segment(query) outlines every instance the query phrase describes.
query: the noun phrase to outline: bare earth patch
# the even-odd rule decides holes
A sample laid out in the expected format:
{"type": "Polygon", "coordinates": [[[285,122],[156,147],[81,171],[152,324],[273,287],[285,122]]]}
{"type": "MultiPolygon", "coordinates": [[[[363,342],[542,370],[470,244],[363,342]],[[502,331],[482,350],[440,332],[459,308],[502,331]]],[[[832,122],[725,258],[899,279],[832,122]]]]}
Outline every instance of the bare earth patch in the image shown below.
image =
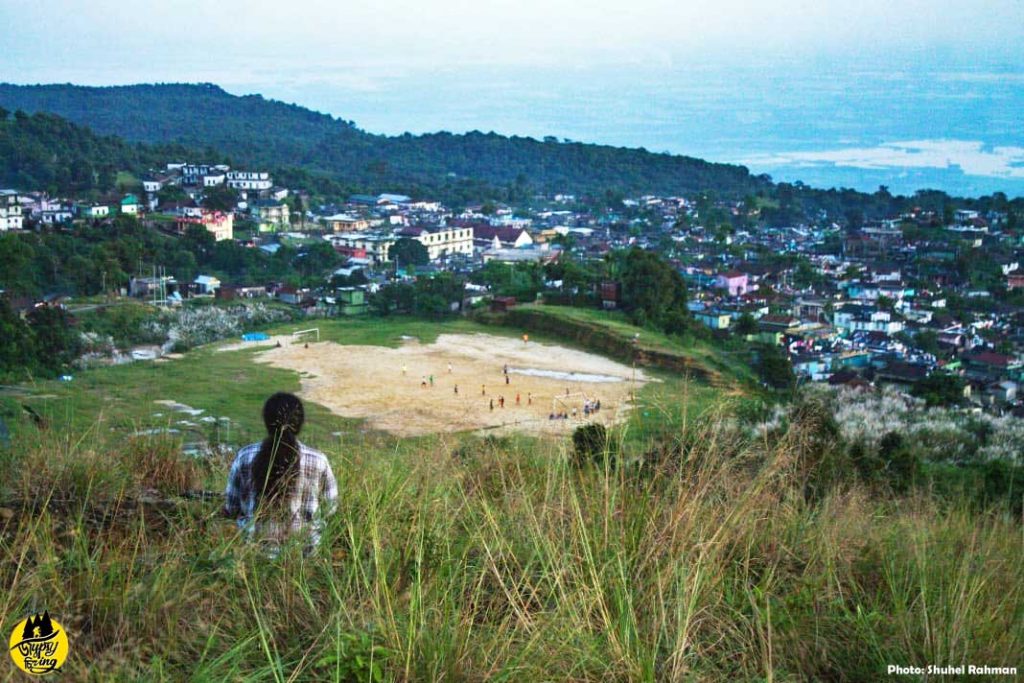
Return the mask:
{"type": "Polygon", "coordinates": [[[650,380],[640,371],[623,364],[593,354],[552,345],[481,334],[445,335],[427,346],[409,339],[399,348],[318,343],[292,343],[291,338],[281,337],[281,348],[272,347],[255,355],[255,361],[299,372],[301,379],[301,395],[345,417],[365,419],[371,427],[404,436],[472,430],[518,431],[533,434],[565,434],[585,420],[611,424],[624,417],[632,390],[650,380]],[[600,400],[602,410],[584,419],[584,402],[600,400]],[[569,420],[549,419],[551,413],[568,412],[569,420]],[[576,419],[570,419],[575,407],[576,419]]]}

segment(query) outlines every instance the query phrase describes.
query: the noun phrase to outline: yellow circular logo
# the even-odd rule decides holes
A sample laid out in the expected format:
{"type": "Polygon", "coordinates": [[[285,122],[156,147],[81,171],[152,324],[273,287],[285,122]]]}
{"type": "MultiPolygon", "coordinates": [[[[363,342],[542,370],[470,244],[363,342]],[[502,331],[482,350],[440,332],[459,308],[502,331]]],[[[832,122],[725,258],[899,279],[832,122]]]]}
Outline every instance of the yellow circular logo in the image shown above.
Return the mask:
{"type": "Polygon", "coordinates": [[[69,652],[69,643],[67,634],[59,622],[51,618],[47,611],[31,616],[17,624],[10,637],[9,646],[10,655],[16,666],[28,674],[41,675],[57,670],[64,664],[69,652]]]}

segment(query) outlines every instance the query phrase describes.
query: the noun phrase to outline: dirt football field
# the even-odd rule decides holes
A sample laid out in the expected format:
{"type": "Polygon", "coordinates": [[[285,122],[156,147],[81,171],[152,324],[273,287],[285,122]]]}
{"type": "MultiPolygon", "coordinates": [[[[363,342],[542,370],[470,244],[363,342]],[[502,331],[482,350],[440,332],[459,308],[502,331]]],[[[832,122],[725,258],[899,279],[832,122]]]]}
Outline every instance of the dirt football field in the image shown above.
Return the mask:
{"type": "MultiPolygon", "coordinates": [[[[581,423],[595,421],[610,424],[622,419],[629,409],[631,392],[649,380],[639,368],[635,371],[629,366],[590,353],[518,339],[481,334],[443,334],[429,345],[408,337],[399,348],[338,344],[330,342],[297,341],[290,336],[274,337],[260,345],[281,343],[255,355],[256,361],[301,373],[301,396],[327,407],[340,416],[365,419],[371,427],[404,436],[473,430],[497,433],[516,431],[533,434],[568,434],[581,423]],[[601,409],[593,411],[599,400],[601,409]]],[[[236,344],[223,349],[243,348],[249,344],[236,344]]]]}

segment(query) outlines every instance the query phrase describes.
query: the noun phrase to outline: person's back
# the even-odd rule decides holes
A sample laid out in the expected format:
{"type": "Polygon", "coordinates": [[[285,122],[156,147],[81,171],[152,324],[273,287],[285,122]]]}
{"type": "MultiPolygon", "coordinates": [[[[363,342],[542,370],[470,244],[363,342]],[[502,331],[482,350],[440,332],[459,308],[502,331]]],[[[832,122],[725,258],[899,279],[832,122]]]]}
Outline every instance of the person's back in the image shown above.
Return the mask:
{"type": "Polygon", "coordinates": [[[262,412],[269,436],[261,442],[248,445],[238,452],[229,474],[224,513],[237,519],[239,527],[245,530],[253,540],[268,545],[273,554],[291,535],[308,534],[306,549],[310,550],[318,544],[324,516],[334,511],[337,503],[337,484],[326,455],[299,442],[297,438],[303,422],[303,408],[298,398],[290,394],[280,393],[269,398],[262,412]]]}

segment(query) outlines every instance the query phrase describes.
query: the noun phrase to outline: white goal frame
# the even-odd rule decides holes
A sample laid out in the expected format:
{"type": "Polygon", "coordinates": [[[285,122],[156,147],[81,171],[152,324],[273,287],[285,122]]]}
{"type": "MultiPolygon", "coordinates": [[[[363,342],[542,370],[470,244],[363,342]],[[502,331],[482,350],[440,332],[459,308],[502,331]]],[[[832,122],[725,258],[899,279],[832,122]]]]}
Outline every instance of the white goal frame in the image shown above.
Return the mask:
{"type": "Polygon", "coordinates": [[[573,393],[556,395],[552,397],[552,412],[557,412],[556,409],[559,405],[571,416],[571,411],[575,406],[577,409],[577,416],[581,416],[584,403],[590,400],[588,395],[584,392],[571,392],[573,393]],[[579,405],[576,406],[569,402],[577,398],[579,405]]]}
{"type": "Polygon", "coordinates": [[[294,332],[291,335],[295,341],[292,343],[298,343],[300,337],[305,334],[314,333],[316,334],[316,342],[320,342],[320,330],[317,326],[317,328],[311,328],[294,332]]]}

